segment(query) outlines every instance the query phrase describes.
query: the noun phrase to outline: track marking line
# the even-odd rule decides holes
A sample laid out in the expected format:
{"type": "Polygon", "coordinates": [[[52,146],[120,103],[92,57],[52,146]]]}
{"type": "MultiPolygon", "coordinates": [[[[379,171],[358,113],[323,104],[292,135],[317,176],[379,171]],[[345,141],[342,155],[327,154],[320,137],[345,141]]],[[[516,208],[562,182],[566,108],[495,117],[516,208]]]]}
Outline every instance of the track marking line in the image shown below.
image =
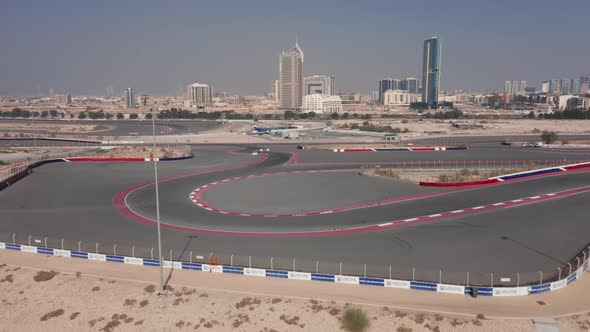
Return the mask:
{"type": "Polygon", "coordinates": [[[461,209],[462,210],[456,210],[449,212],[454,214],[458,213],[461,213],[465,211],[461,209]]]}

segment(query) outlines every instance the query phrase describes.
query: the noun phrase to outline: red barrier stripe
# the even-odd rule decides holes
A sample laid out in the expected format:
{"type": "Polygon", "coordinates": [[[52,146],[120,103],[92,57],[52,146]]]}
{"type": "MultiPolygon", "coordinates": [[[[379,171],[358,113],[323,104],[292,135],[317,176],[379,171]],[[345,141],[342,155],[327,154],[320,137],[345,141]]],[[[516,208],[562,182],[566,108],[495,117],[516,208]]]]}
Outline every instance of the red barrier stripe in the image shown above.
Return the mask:
{"type": "Polygon", "coordinates": [[[462,182],[451,182],[447,183],[439,182],[419,182],[420,186],[441,187],[465,186],[469,186],[486,185],[501,182],[500,180],[496,179],[487,179],[485,180],[474,181],[462,182]]]}
{"type": "Polygon", "coordinates": [[[584,163],[582,164],[574,165],[563,167],[564,169],[569,170],[577,169],[586,168],[590,167],[590,163],[584,163]]]}

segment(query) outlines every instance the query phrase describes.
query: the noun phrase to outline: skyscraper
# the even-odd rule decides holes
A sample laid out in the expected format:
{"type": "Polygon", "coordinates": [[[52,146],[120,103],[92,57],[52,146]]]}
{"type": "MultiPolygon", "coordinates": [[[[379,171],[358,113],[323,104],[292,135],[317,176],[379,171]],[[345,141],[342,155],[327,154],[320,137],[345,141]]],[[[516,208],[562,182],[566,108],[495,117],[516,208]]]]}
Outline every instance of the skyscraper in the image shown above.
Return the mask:
{"type": "Polygon", "coordinates": [[[126,108],[134,108],[136,107],[136,103],[135,99],[134,90],[133,88],[126,88],[125,91],[125,104],[126,108]]]}
{"type": "Polygon", "coordinates": [[[320,75],[312,75],[314,76],[305,77],[305,94],[308,95],[315,94],[330,95],[334,95],[334,77],[330,76],[320,75]]]}
{"type": "Polygon", "coordinates": [[[581,94],[585,94],[589,93],[590,89],[590,75],[585,75],[580,77],[580,92],[581,94]]]}
{"type": "Polygon", "coordinates": [[[437,37],[433,37],[424,41],[423,57],[422,102],[426,103],[428,107],[434,109],[438,108],[438,101],[440,85],[441,49],[441,43],[437,37]]]}
{"type": "Polygon", "coordinates": [[[404,80],[405,84],[405,89],[403,90],[407,90],[410,93],[416,94],[419,90],[419,80],[415,78],[411,77],[409,78],[407,78],[404,80]]]}
{"type": "Polygon", "coordinates": [[[526,94],[527,82],[525,80],[521,80],[523,81],[520,81],[519,92],[521,94],[526,94]]]}
{"type": "Polygon", "coordinates": [[[295,44],[291,49],[285,50],[280,54],[279,64],[280,78],[280,104],[282,109],[296,110],[300,109],[303,101],[304,81],[303,71],[304,55],[296,40],[295,44]]]}
{"type": "Polygon", "coordinates": [[[578,77],[578,79],[573,79],[571,85],[573,95],[574,94],[580,94],[581,92],[581,81],[578,77]]]}
{"type": "Polygon", "coordinates": [[[507,95],[511,95],[513,90],[512,87],[512,82],[510,81],[505,81],[504,91],[507,95]]]}
{"type": "Polygon", "coordinates": [[[383,105],[384,99],[384,93],[388,90],[392,90],[396,88],[394,87],[393,86],[393,79],[391,78],[383,78],[383,79],[379,81],[378,91],[379,95],[379,103],[383,105]]]}

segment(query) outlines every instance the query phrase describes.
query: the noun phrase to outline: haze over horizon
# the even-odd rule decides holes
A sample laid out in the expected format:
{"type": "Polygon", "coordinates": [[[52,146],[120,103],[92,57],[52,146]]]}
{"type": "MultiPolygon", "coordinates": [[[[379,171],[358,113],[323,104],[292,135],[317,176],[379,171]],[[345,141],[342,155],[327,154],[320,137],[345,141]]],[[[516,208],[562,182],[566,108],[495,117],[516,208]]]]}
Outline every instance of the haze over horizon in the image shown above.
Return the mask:
{"type": "Polygon", "coordinates": [[[422,48],[424,39],[436,35],[442,40],[442,90],[465,89],[501,89],[505,80],[526,80],[530,86],[539,86],[541,81],[553,78],[574,78],[589,73],[587,31],[590,1],[497,1],[487,3],[464,0],[446,1],[425,0],[409,2],[376,0],[362,2],[342,1],[313,1],[283,2],[259,0],[245,2],[224,0],[204,3],[192,1],[117,1],[83,2],[70,0],[42,1],[5,0],[0,5],[0,36],[4,51],[0,61],[0,94],[34,95],[38,86],[44,93],[50,89],[77,94],[103,94],[105,86],[113,85],[116,94],[122,94],[124,88],[133,87],[138,93],[173,94],[188,83],[198,81],[213,85],[215,90],[241,95],[264,94],[272,81],[278,78],[278,54],[293,45],[297,33],[305,56],[305,75],[326,74],[335,76],[336,91],[368,92],[376,89],[378,79],[389,76],[396,78],[411,76],[421,79],[422,48]]]}

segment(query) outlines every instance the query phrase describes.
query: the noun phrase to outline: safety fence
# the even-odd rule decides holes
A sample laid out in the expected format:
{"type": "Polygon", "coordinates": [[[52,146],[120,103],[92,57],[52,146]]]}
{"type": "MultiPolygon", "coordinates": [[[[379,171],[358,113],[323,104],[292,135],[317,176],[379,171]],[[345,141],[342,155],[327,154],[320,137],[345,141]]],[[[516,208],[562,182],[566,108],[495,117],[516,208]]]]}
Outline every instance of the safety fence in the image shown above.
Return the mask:
{"type": "Polygon", "coordinates": [[[523,170],[531,170],[550,167],[557,167],[563,165],[586,162],[589,159],[549,159],[521,160],[510,159],[506,160],[417,160],[403,161],[381,162],[371,162],[361,163],[361,169],[377,169],[408,170],[427,171],[470,170],[474,169],[479,170],[496,170],[500,173],[504,171],[523,170]]]}
{"type": "MultiPolygon", "coordinates": [[[[342,262],[330,262],[307,258],[267,257],[212,253],[191,250],[192,239],[190,237],[184,247],[177,249],[163,249],[164,266],[186,269],[296,279],[326,281],[424,290],[465,294],[470,294],[473,288],[477,288],[480,295],[521,295],[534,294],[561,288],[577,279],[588,267],[590,245],[568,263],[557,266],[551,271],[544,270],[531,272],[493,272],[489,273],[473,272],[452,272],[442,269],[436,270],[420,268],[404,268],[374,264],[342,262]]],[[[30,235],[0,233],[0,249],[6,249],[60,256],[143,265],[159,266],[158,253],[152,248],[100,242],[78,241],[30,235]]]]}

